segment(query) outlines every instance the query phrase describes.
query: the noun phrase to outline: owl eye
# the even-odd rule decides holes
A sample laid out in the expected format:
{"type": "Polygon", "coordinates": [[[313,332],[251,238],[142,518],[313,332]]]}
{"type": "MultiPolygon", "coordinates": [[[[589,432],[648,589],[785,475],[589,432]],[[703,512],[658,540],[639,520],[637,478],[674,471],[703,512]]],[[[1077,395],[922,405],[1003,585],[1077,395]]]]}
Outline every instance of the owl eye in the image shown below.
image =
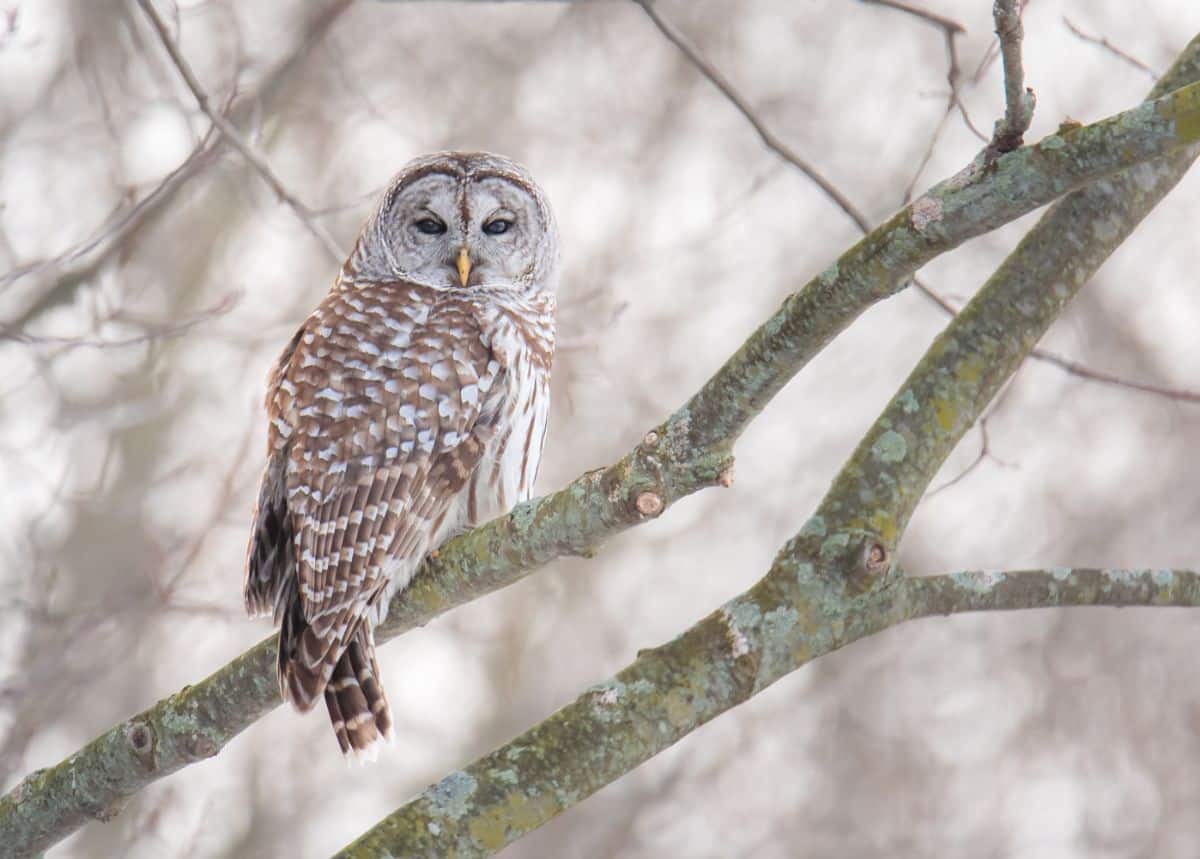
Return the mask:
{"type": "Polygon", "coordinates": [[[513,224],[513,220],[498,218],[485,223],[482,228],[484,232],[489,235],[500,235],[506,233],[513,224]]]}
{"type": "Polygon", "coordinates": [[[447,229],[446,225],[441,221],[435,218],[429,217],[425,217],[416,221],[414,225],[419,232],[426,235],[437,235],[444,234],[447,229]]]}

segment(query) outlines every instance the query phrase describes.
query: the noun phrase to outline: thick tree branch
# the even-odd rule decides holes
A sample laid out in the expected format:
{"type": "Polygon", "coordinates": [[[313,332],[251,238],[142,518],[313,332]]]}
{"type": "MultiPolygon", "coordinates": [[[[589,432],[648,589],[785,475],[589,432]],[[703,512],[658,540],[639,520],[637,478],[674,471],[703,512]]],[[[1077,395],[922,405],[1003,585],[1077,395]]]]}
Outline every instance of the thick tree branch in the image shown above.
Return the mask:
{"type": "MultiPolygon", "coordinates": [[[[564,554],[587,554],[612,535],[657,515],[674,501],[706,486],[728,483],[731,445],[762,408],[814,355],[871,305],[901,290],[918,267],[961,243],[1027,213],[1069,191],[1141,161],[1161,158],[1200,136],[1200,86],[1192,86],[1099,123],[1070,131],[1001,157],[984,170],[979,163],[935,187],[864,238],[824,272],[789,298],[681,409],[645,436],[645,440],[616,464],[586,474],[554,494],[523,504],[510,514],[449,542],[396,600],[378,638],[384,641],[461,603],[522,578],[534,568],[564,554]]],[[[0,841],[18,855],[44,849],[89,820],[113,816],[127,798],[154,781],[217,751],[240,731],[280,703],[274,675],[275,640],[272,636],[209,677],[113,728],[58,765],[32,774],[0,800],[0,841]]]]}
{"type": "MultiPolygon", "coordinates": [[[[1074,597],[1093,605],[1110,598],[1127,605],[1140,593],[1148,604],[1195,604],[1200,588],[1194,573],[1063,573],[1061,589],[1026,577],[956,577],[938,585],[901,577],[892,562],[894,548],[923,492],[947,455],[1073,295],[1184,174],[1198,152],[1195,146],[1072,193],[1053,207],[933,345],[854,452],[816,512],[783,548],[764,579],[665,645],[641,653],[631,665],[513,741],[427,789],[344,850],[339,856],[426,855],[487,856],[549,820],[722,713],[815,658],[899,622],[961,605],[965,611],[990,607],[988,598],[970,599],[971,586],[999,591],[991,607],[1024,607],[1065,604],[1074,597]]],[[[1195,39],[1156,92],[1200,77],[1200,42],[1195,39]]]]}
{"type": "Polygon", "coordinates": [[[275,193],[279,200],[291,208],[306,229],[317,239],[325,253],[335,265],[340,266],[345,258],[345,253],[324,227],[314,219],[313,213],[286,188],[267,163],[243,138],[235,126],[218,111],[214,109],[206,92],[170,35],[165,23],[155,10],[151,0],[136,0],[150,22],[165,50],[201,109],[219,130],[224,138],[237,150],[260,177],[275,193]]]}

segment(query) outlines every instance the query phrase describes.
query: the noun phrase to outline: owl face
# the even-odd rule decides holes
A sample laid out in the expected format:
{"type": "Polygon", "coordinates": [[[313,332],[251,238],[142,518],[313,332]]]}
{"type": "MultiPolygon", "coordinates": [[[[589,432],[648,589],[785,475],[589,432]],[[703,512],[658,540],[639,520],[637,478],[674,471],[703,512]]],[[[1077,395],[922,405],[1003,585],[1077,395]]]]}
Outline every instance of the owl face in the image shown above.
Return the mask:
{"type": "Polygon", "coordinates": [[[394,180],[377,212],[365,228],[350,262],[354,275],[372,280],[408,280],[448,291],[484,286],[540,290],[553,289],[557,255],[557,236],[553,217],[543,195],[524,168],[507,159],[484,153],[442,153],[409,163],[394,180]]]}

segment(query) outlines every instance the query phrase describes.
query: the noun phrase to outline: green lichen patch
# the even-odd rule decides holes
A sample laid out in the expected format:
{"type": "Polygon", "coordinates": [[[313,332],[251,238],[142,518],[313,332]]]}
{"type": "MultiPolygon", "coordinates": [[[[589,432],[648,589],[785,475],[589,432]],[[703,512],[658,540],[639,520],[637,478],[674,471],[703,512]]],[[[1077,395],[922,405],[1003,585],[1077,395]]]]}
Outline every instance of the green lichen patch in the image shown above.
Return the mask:
{"type": "Polygon", "coordinates": [[[902,434],[894,430],[885,430],[877,439],[872,448],[872,452],[875,458],[881,462],[890,464],[902,462],[907,454],[908,450],[907,442],[902,434]]]}

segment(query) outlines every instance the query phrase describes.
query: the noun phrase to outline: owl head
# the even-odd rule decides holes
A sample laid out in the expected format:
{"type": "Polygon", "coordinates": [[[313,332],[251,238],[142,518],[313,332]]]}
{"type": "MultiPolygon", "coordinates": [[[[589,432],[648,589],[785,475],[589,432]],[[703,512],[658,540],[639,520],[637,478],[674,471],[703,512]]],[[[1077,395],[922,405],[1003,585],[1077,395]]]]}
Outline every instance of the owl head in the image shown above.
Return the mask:
{"type": "Polygon", "coordinates": [[[558,242],[554,218],[545,196],[525,168],[504,157],[487,153],[442,152],[419,158],[407,164],[393,180],[374,214],[367,220],[343,272],[343,279],[378,281],[405,280],[444,290],[467,290],[477,287],[505,287],[525,291],[552,291],[556,285],[558,242]]]}

